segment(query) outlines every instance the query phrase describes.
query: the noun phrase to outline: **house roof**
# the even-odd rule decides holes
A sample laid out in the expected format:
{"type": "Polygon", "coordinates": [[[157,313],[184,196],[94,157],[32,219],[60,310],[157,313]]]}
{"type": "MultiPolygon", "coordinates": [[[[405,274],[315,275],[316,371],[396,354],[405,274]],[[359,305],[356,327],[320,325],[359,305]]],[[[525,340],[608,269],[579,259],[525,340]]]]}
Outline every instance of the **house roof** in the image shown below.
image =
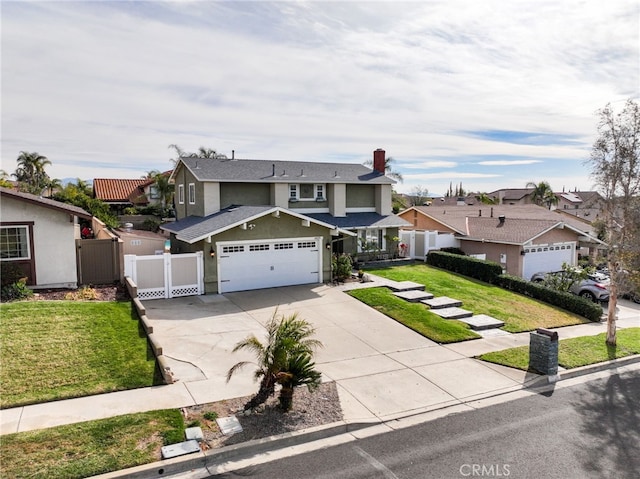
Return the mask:
{"type": "Polygon", "coordinates": [[[272,213],[278,214],[282,213],[297,217],[301,219],[305,219],[330,229],[340,229],[340,232],[349,235],[354,233],[341,229],[334,224],[326,222],[279,207],[269,206],[230,206],[214,214],[204,217],[190,216],[175,222],[162,225],[160,229],[176,234],[176,239],[192,244],[230,229],[272,213]]]}
{"type": "Polygon", "coordinates": [[[531,194],[535,190],[532,188],[526,188],[522,189],[503,189],[497,190],[488,194],[488,196],[493,197],[498,197],[500,193],[503,193],[503,201],[507,200],[520,200],[525,197],[531,194]]]}
{"type": "MultiPolygon", "coordinates": [[[[108,179],[98,178],[93,180],[94,197],[103,201],[108,202],[140,203],[139,197],[144,194],[143,188],[153,180],[145,179],[108,179]]],[[[143,202],[147,203],[146,196],[143,202]]]]}
{"type": "Polygon", "coordinates": [[[16,199],[17,200],[22,201],[63,212],[86,219],[91,219],[92,215],[83,209],[79,207],[54,200],[41,197],[31,194],[4,187],[0,187],[0,195],[16,199]]]}
{"type": "Polygon", "coordinates": [[[177,172],[182,163],[195,177],[199,181],[249,182],[268,183],[358,183],[381,184],[394,184],[395,181],[380,173],[360,164],[292,161],[277,161],[246,159],[218,159],[192,158],[181,158],[173,173],[177,172]]]}
{"type": "Polygon", "coordinates": [[[415,209],[459,234],[463,239],[492,241],[504,243],[523,244],[530,241],[556,227],[567,227],[581,235],[589,236],[595,242],[601,243],[595,236],[592,225],[573,217],[535,205],[477,205],[475,206],[449,206],[413,207],[415,209]],[[504,216],[505,220],[501,225],[499,217],[504,216]]]}
{"type": "Polygon", "coordinates": [[[404,227],[411,226],[411,223],[395,215],[388,215],[384,216],[377,213],[369,212],[365,213],[349,213],[344,217],[335,217],[327,213],[310,213],[306,215],[323,222],[333,224],[340,228],[350,229],[363,228],[381,228],[404,227]]]}

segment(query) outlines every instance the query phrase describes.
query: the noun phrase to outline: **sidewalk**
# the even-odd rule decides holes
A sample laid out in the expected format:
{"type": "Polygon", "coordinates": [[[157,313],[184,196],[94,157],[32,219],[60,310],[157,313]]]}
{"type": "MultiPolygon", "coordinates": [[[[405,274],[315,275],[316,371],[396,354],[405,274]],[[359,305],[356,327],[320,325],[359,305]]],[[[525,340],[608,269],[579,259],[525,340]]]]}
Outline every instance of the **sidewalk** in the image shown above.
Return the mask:
{"type": "MultiPolygon", "coordinates": [[[[316,361],[325,381],[336,381],[345,421],[351,423],[383,421],[463,403],[477,398],[500,394],[526,387],[542,378],[538,375],[472,359],[479,354],[529,344],[529,333],[507,334],[447,345],[439,345],[419,335],[343,293],[347,289],[363,287],[360,282],[335,287],[324,285],[283,288],[246,293],[149,301],[145,303],[156,334],[164,334],[161,341],[166,354],[174,358],[172,368],[180,380],[173,384],[0,410],[0,434],[20,432],[156,409],[184,407],[254,394],[257,386],[248,375],[226,384],[224,376],[230,365],[242,358],[228,353],[235,343],[250,331],[260,334],[264,323],[272,314],[274,304],[280,305],[279,313],[296,311],[315,325],[318,337],[326,346],[317,353],[316,361]],[[218,354],[212,351],[214,343],[218,354]]],[[[606,331],[606,322],[558,328],[559,338],[594,335],[606,331]]],[[[619,329],[640,326],[640,309],[621,308],[617,325],[619,329]]],[[[378,280],[364,285],[369,287],[379,285],[378,280]]]]}

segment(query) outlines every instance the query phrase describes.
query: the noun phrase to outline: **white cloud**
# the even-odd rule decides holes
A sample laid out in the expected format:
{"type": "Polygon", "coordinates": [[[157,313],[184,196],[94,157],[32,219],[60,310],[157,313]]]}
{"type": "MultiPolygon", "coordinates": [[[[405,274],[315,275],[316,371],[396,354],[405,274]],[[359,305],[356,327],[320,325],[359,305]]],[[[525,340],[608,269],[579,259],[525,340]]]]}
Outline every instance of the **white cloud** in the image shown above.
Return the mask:
{"type": "Polygon", "coordinates": [[[445,190],[449,182],[464,179],[481,188],[494,180],[505,186],[532,180],[550,166],[559,179],[587,177],[582,160],[588,157],[595,131],[595,110],[637,94],[639,63],[638,4],[634,1],[604,2],[582,1],[448,2],[83,2],[4,2],[2,16],[2,168],[12,173],[19,150],[39,151],[53,162],[50,173],[54,177],[137,177],[149,170],[169,168],[171,142],[193,151],[201,145],[240,157],[363,162],[375,148],[384,147],[407,179],[401,189],[423,180],[431,191],[445,190]],[[556,134],[575,142],[524,145],[485,139],[467,133],[488,130],[507,130],[556,134]],[[508,175],[498,167],[510,165],[508,175]]]}

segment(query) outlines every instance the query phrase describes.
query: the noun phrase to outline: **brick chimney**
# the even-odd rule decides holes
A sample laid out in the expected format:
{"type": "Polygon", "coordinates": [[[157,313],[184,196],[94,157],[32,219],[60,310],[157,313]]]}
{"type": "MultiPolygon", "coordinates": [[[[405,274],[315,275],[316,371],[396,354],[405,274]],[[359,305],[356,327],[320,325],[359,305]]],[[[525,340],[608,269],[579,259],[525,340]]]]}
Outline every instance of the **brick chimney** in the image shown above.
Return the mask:
{"type": "Polygon", "coordinates": [[[383,175],[386,173],[385,166],[385,150],[379,148],[373,152],[373,169],[383,175]]]}

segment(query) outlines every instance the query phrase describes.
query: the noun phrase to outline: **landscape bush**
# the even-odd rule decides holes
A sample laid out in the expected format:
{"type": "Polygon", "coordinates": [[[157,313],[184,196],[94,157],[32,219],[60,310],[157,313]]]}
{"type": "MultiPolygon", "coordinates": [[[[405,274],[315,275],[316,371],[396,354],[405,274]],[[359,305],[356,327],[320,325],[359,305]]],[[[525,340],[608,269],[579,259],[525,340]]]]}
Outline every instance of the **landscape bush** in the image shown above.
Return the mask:
{"type": "Polygon", "coordinates": [[[600,321],[602,316],[602,307],[598,304],[568,292],[558,291],[547,287],[541,284],[536,283],[517,277],[505,274],[497,277],[495,283],[502,288],[519,293],[561,308],[584,317],[592,321],[600,321]]]}
{"type": "Polygon", "coordinates": [[[430,251],[427,256],[426,263],[432,266],[444,269],[483,281],[494,284],[499,276],[502,274],[502,265],[491,261],[482,260],[468,256],[440,251],[430,251]]]}

